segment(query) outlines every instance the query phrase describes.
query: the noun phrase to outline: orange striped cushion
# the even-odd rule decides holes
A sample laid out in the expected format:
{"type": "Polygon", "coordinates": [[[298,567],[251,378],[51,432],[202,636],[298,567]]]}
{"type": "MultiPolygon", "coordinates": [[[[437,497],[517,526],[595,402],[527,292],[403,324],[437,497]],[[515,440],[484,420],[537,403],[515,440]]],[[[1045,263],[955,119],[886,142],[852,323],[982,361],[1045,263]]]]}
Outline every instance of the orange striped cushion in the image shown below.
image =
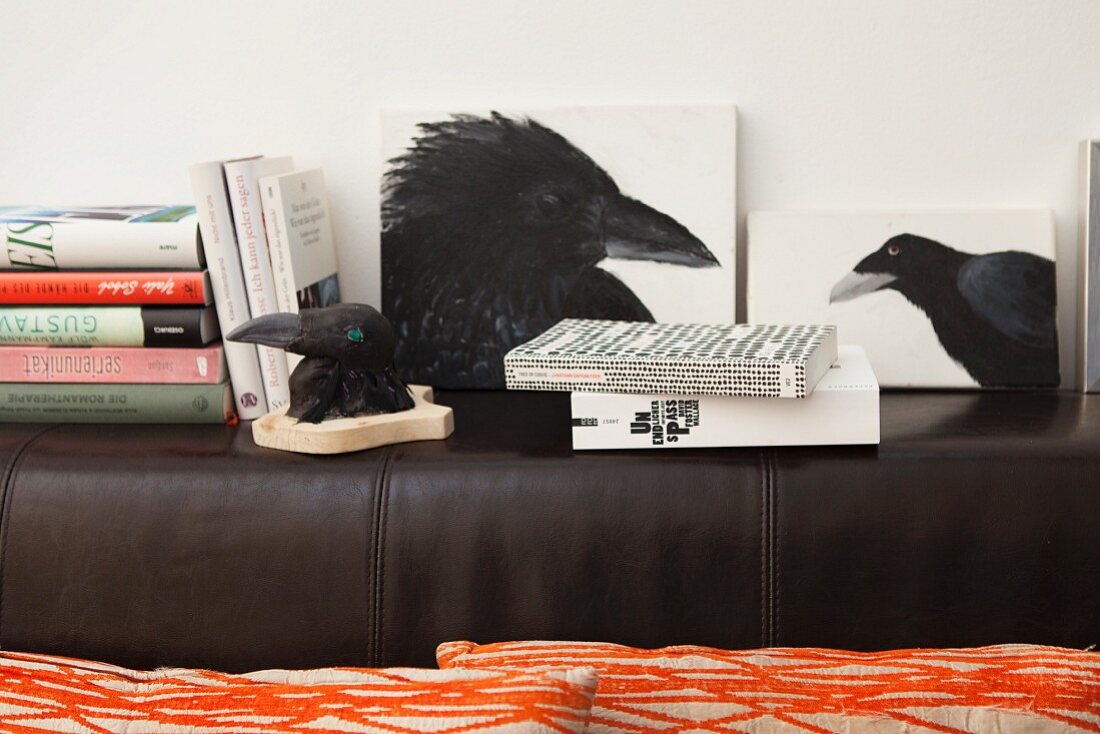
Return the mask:
{"type": "Polygon", "coordinates": [[[267,670],[238,676],[194,669],[167,669],[145,672],[68,658],[0,652],[0,731],[7,732],[173,732],[236,733],[255,732],[518,732],[583,732],[597,679],[591,669],[544,673],[449,670],[331,668],[307,671],[267,670]]]}
{"type": "Polygon", "coordinates": [[[441,667],[542,670],[581,665],[594,667],[601,677],[589,724],[590,732],[731,732],[1100,732],[1100,654],[1029,645],[1007,645],[968,649],[923,649],[869,653],[793,648],[732,651],[686,646],[647,650],[602,643],[560,642],[519,642],[478,645],[466,641],[442,644],[436,653],[441,667]]]}

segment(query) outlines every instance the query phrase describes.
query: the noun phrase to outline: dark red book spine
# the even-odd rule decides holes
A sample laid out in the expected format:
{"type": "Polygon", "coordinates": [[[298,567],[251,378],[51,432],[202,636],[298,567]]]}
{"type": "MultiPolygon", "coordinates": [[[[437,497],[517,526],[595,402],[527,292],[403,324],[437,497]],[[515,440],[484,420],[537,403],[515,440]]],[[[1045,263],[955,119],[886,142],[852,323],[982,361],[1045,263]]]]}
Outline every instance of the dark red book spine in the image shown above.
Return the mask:
{"type": "Polygon", "coordinates": [[[18,271],[0,273],[0,304],[11,305],[58,304],[83,305],[208,305],[212,302],[209,279],[206,271],[192,272],[176,271],[109,272],[73,271],[33,272],[18,271]]]}

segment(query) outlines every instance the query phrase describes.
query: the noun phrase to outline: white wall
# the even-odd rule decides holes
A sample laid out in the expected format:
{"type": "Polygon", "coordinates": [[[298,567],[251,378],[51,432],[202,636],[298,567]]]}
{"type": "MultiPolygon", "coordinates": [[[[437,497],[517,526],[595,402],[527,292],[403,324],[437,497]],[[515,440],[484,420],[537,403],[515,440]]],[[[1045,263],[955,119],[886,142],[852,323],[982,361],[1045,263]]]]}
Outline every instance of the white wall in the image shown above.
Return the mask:
{"type": "Polygon", "coordinates": [[[1059,242],[1063,363],[1071,379],[1074,335],[1077,141],[1100,136],[1100,3],[1095,0],[865,0],[630,2],[626,0],[475,0],[420,2],[230,2],[226,0],[57,2],[3,1],[0,72],[0,203],[152,203],[188,200],[186,163],[253,152],[292,153],[301,164],[324,166],[330,187],[347,298],[378,302],[378,274],[371,248],[376,247],[379,107],[545,106],[559,104],[735,102],[739,107],[739,215],[756,208],[984,207],[1043,206],[1055,209],[1059,242]]]}

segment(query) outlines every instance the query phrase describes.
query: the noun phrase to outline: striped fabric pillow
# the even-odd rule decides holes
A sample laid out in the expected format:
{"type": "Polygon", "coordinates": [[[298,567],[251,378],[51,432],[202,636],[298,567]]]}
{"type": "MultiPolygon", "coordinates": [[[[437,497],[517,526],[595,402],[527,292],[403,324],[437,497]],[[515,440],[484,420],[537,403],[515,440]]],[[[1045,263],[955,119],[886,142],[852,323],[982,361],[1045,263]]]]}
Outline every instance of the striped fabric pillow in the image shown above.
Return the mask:
{"type": "Polygon", "coordinates": [[[69,658],[4,652],[0,654],[0,731],[7,732],[194,732],[213,733],[282,732],[503,732],[528,733],[584,731],[597,679],[591,668],[545,673],[469,670],[371,669],[334,668],[305,671],[269,670],[237,676],[195,669],[167,669],[145,672],[69,658]]]}
{"type": "Polygon", "coordinates": [[[600,681],[589,724],[591,732],[890,732],[1100,732],[1100,654],[1031,645],[1007,645],[967,649],[923,649],[868,653],[802,648],[783,648],[737,651],[685,646],[648,650],[603,643],[559,642],[519,642],[477,645],[468,641],[442,644],[436,652],[441,668],[549,670],[580,665],[596,668],[600,681]]]}

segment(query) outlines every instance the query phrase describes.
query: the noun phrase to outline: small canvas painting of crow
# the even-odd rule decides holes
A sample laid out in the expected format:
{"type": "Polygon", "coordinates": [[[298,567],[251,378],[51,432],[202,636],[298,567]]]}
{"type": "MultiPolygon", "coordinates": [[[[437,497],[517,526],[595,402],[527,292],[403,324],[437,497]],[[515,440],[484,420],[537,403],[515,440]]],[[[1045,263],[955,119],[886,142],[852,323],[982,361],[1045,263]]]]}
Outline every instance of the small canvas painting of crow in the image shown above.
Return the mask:
{"type": "Polygon", "coordinates": [[[827,323],[836,325],[841,343],[863,345],[881,386],[892,388],[1054,388],[1060,385],[1054,219],[1049,209],[975,210],[763,211],[749,213],[748,319],[764,323],[827,323]]]}
{"type": "MultiPolygon", "coordinates": [[[[627,127],[614,128],[626,118],[612,116],[593,128],[631,153],[622,160],[640,170],[646,158],[656,159],[650,175],[687,203],[674,211],[634,195],[612,163],[591,157],[574,136],[565,135],[537,114],[455,114],[418,120],[390,161],[383,182],[381,251],[383,311],[397,333],[395,365],[410,382],[453,388],[504,388],[503,357],[510,349],[532,339],[565,317],[652,321],[661,313],[687,320],[731,321],[733,317],[733,116],[730,108],[728,185],[714,198],[716,227],[697,216],[691,224],[678,218],[679,211],[704,211],[688,191],[707,182],[691,180],[692,155],[683,155],[678,171],[660,163],[676,159],[627,127]],[[646,266],[613,274],[612,262],[628,262],[646,266]]],[[[672,129],[667,137],[672,147],[691,139],[692,129],[672,129]]],[[[715,172],[701,171],[700,180],[715,172]]]]}
{"type": "Polygon", "coordinates": [[[1058,386],[1060,378],[1056,316],[1055,262],[1029,252],[1005,251],[976,255],[963,252],[931,239],[907,233],[891,237],[879,248],[864,258],[830,290],[829,303],[848,301],[862,295],[886,289],[897,292],[927,316],[943,349],[982,387],[1058,386]]]}

